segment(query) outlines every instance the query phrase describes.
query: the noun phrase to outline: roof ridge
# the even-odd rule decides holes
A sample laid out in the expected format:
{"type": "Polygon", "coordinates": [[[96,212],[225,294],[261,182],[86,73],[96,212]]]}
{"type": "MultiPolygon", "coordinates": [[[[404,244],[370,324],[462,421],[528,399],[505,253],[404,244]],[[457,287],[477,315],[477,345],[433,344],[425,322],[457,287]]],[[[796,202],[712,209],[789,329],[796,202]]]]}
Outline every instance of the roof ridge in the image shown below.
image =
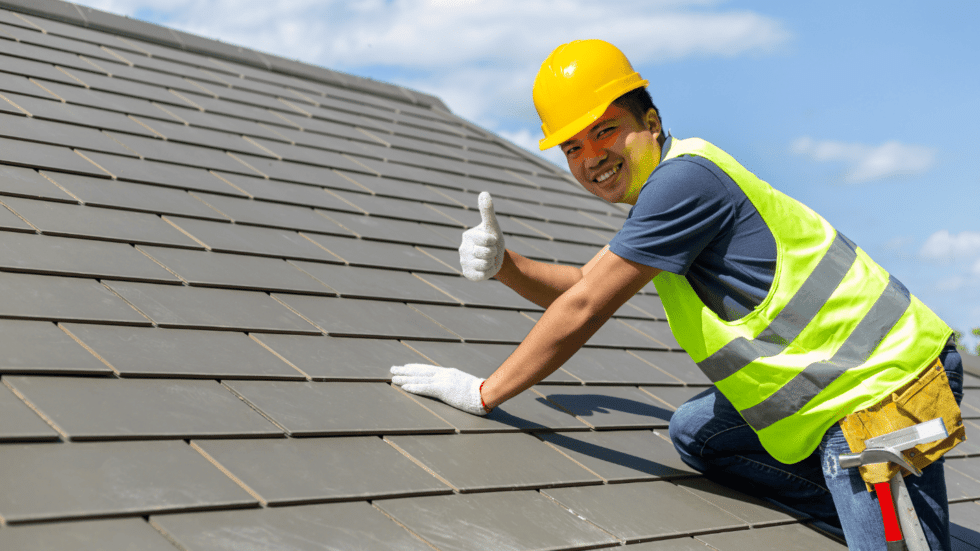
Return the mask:
{"type": "Polygon", "coordinates": [[[438,97],[415,90],[365,77],[343,73],[315,65],[195,35],[138,19],[111,13],[61,0],[0,0],[0,8],[96,30],[109,32],[121,36],[138,39],[192,53],[202,54],[267,70],[398,101],[451,113],[450,109],[438,97]]]}

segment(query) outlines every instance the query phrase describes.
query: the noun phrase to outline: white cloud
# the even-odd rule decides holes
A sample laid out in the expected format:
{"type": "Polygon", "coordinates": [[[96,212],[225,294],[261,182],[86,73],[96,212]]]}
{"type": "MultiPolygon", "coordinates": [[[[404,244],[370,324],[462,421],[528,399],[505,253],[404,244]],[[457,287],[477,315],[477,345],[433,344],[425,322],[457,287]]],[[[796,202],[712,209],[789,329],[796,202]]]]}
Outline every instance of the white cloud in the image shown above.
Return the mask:
{"type": "Polygon", "coordinates": [[[844,176],[845,181],[859,183],[899,176],[905,176],[924,173],[934,165],[936,156],[936,149],[924,146],[890,141],[877,146],[864,144],[833,141],[819,141],[806,137],[800,137],[790,147],[795,154],[807,156],[818,162],[844,162],[847,166],[844,176]]]}
{"type": "Polygon", "coordinates": [[[153,21],[188,32],[343,71],[392,82],[439,96],[459,115],[493,130],[522,127],[537,135],[538,121],[530,100],[533,78],[540,64],[554,47],[574,39],[603,38],[619,46],[636,66],[647,66],[693,57],[729,57],[769,53],[785,46],[792,36],[779,20],[746,10],[723,9],[723,0],[538,0],[232,0],[80,0],[79,4],[153,21]]]}
{"type": "MultiPolygon", "coordinates": [[[[925,259],[949,262],[965,259],[971,259],[975,257],[980,257],[980,232],[964,231],[957,234],[953,234],[944,229],[934,233],[928,238],[919,251],[919,256],[925,259]]],[[[973,267],[973,271],[980,275],[980,258],[973,267]]]]}

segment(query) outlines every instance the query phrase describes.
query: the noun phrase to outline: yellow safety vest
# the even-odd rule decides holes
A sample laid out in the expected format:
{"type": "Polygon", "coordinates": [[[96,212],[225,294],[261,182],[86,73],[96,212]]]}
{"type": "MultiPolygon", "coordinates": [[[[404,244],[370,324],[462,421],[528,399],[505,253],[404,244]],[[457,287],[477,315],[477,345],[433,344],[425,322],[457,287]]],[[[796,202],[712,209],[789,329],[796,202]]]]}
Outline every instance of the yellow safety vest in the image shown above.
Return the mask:
{"type": "Polygon", "coordinates": [[[811,209],[775,189],[741,166],[735,159],[712,144],[699,139],[673,140],[665,159],[691,154],[709,159],[731,177],[757,209],[775,239],[777,253],[773,284],[765,300],[744,318],[725,322],[702,302],[685,277],[663,271],[653,280],[661,297],[671,329],[679,343],[754,430],[769,453],[783,463],[796,463],[811,454],[828,428],[843,417],[870,406],[909,382],[937,357],[953,331],[864,252],[811,209]]]}

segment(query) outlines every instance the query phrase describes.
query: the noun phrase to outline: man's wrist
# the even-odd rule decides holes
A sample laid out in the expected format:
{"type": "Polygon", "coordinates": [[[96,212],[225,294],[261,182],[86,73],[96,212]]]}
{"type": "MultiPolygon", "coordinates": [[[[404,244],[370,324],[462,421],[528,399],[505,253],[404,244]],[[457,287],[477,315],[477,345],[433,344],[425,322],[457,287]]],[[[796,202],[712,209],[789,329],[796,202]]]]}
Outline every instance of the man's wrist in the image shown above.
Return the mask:
{"type": "Polygon", "coordinates": [[[485,413],[489,414],[492,410],[492,408],[488,407],[483,398],[482,393],[483,387],[487,380],[484,380],[480,385],[478,392],[480,399],[481,406],[483,407],[485,413]]]}

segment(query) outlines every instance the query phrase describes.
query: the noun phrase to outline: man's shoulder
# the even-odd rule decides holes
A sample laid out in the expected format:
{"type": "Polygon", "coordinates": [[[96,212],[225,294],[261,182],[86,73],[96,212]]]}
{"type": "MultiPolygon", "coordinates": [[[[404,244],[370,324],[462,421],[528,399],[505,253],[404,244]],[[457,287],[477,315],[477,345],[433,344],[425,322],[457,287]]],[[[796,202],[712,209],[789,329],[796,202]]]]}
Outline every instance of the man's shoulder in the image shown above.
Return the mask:
{"type": "Polygon", "coordinates": [[[644,203],[653,203],[661,205],[692,201],[700,203],[732,200],[734,191],[737,186],[733,180],[711,160],[698,156],[686,155],[666,159],[652,172],[637,201],[637,207],[644,203]]]}

